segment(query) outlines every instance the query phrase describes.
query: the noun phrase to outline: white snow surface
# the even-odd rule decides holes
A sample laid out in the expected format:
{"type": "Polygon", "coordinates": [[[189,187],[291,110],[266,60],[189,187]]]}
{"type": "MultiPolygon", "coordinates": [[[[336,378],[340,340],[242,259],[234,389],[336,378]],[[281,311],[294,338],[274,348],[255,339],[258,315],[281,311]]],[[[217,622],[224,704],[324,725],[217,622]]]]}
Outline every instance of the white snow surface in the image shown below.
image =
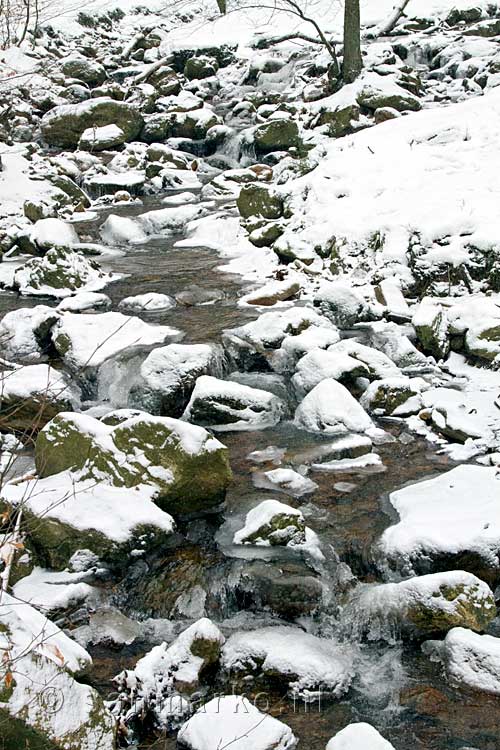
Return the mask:
{"type": "Polygon", "coordinates": [[[29,479],[19,483],[6,483],[2,490],[2,495],[7,502],[15,506],[23,505],[36,515],[55,519],[81,531],[95,530],[119,544],[127,542],[139,525],[148,525],[167,533],[171,533],[175,525],[171,516],[159,508],[153,501],[155,494],[155,487],[147,485],[141,485],[133,488],[115,487],[104,482],[91,479],[82,480],[78,475],[67,470],[42,479],[29,479]]]}
{"type": "Polygon", "coordinates": [[[452,628],[442,642],[431,641],[424,644],[423,649],[430,654],[432,660],[438,660],[442,662],[446,676],[454,686],[460,686],[482,691],[496,695],[500,695],[500,638],[487,635],[481,635],[464,628],[452,628]]]}
{"type": "Polygon", "coordinates": [[[23,366],[19,369],[0,371],[0,400],[4,399],[9,400],[38,399],[42,404],[45,399],[48,403],[59,401],[69,403],[76,409],[80,407],[80,395],[77,388],[65,374],[54,369],[45,364],[23,366]]]}
{"type": "Polygon", "coordinates": [[[166,339],[179,333],[176,329],[166,326],[157,326],[148,324],[137,317],[124,315],[117,312],[107,312],[97,315],[82,315],[66,313],[61,317],[54,330],[54,336],[62,335],[68,339],[69,347],[63,356],[64,361],[71,369],[78,370],[83,367],[98,367],[104,362],[125,350],[129,353],[132,348],[146,347],[164,343],[166,339]]]}
{"type": "Polygon", "coordinates": [[[296,746],[297,740],[288,726],[276,719],[259,711],[254,705],[244,697],[239,695],[228,695],[215,698],[201,707],[181,728],[178,734],[178,741],[191,750],[218,750],[230,746],[232,750],[290,750],[296,746]]]}
{"type": "Polygon", "coordinates": [[[393,745],[382,737],[382,735],[370,724],[363,722],[350,724],[335,735],[327,744],[326,750],[395,750],[393,745]]]}
{"type": "Polygon", "coordinates": [[[164,294],[152,292],[148,292],[143,294],[127,297],[120,301],[119,306],[122,309],[135,312],[140,311],[155,311],[164,310],[172,308],[175,304],[173,300],[170,296],[164,294]]]}
{"type": "Polygon", "coordinates": [[[310,432],[317,432],[325,434],[338,434],[350,432],[363,433],[373,427],[373,423],[363,408],[343,385],[331,378],[326,378],[313,388],[305,397],[298,407],[295,413],[295,425],[310,432]]]}
{"type": "Polygon", "coordinates": [[[417,557],[443,553],[476,552],[494,567],[498,567],[498,552],[500,548],[500,478],[494,467],[485,467],[463,464],[435,478],[411,485],[390,494],[391,503],[400,516],[401,521],[385,530],[380,541],[380,550],[390,558],[399,558],[409,563],[417,557]]]}

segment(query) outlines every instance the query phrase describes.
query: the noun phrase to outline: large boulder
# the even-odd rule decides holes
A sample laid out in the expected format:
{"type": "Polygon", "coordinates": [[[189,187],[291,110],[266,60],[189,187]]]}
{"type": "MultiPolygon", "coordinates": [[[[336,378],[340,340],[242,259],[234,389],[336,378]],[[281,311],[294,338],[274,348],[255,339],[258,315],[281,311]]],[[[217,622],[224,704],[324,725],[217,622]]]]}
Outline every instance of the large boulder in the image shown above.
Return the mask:
{"type": "Polygon", "coordinates": [[[296,121],[292,119],[276,119],[257,125],[251,133],[251,135],[257,154],[264,154],[280,150],[287,150],[293,147],[299,147],[302,143],[296,121]]]}
{"type": "Polygon", "coordinates": [[[209,376],[200,376],[197,381],[189,403],[183,416],[185,420],[209,427],[217,431],[248,430],[255,430],[273,426],[279,422],[285,411],[285,405],[281,399],[273,394],[266,391],[230,381],[225,381],[209,376]]]}
{"type": "Polygon", "coordinates": [[[376,74],[369,74],[365,77],[366,81],[362,86],[357,96],[357,102],[360,107],[373,111],[386,107],[390,107],[398,111],[417,111],[421,109],[422,105],[419,99],[389,79],[380,77],[376,74]]]}
{"type": "Polygon", "coordinates": [[[392,640],[395,633],[400,632],[404,635],[415,636],[420,638],[448,631],[455,627],[466,627],[476,631],[484,631],[496,616],[495,598],[488,585],[472,574],[462,571],[452,571],[416,577],[399,583],[373,584],[362,584],[355,591],[346,612],[346,619],[353,623],[357,636],[366,635],[370,640],[379,639],[392,640]]]}
{"type": "Polygon", "coordinates": [[[12,430],[29,436],[43,428],[57,413],[79,408],[80,404],[80,395],[78,389],[67,376],[55,370],[44,364],[39,364],[0,371],[0,430],[12,430]]]}
{"type": "Polygon", "coordinates": [[[330,350],[314,349],[299,360],[292,381],[295,389],[299,397],[303,397],[324,379],[329,378],[340,381],[353,381],[358,377],[367,377],[369,373],[368,367],[360,361],[340,351],[330,350]]]}
{"type": "Polygon", "coordinates": [[[320,638],[305,632],[298,628],[289,626],[263,627],[254,631],[238,632],[231,635],[223,646],[221,661],[222,666],[233,678],[242,679],[248,683],[249,678],[262,681],[270,680],[277,681],[294,696],[307,697],[308,703],[324,694],[339,698],[349,689],[353,675],[353,651],[347,646],[342,646],[333,639],[320,638]]]}
{"type": "Polygon", "coordinates": [[[127,142],[136,139],[145,123],[139,111],[131,105],[108,97],[99,97],[75,105],[69,104],[56,107],[43,116],[41,123],[42,135],[49,145],[64,148],[75,148],[85,130],[91,128],[115,125],[123,131],[127,142]]]}
{"type": "Polygon", "coordinates": [[[299,405],[295,413],[295,422],[298,427],[305,430],[329,435],[334,434],[344,434],[349,432],[362,433],[374,427],[370,418],[363,408],[343,385],[331,378],[323,380],[310,391],[299,405]]]}
{"type": "Polygon", "coordinates": [[[92,60],[81,55],[74,55],[61,61],[61,69],[63,74],[68,77],[77,79],[92,86],[98,86],[104,82],[107,77],[105,69],[101,64],[94,60],[92,60]]]}
{"type": "Polygon", "coordinates": [[[251,217],[268,219],[271,220],[280,218],[283,214],[283,201],[281,197],[273,192],[270,188],[261,184],[252,183],[243,186],[237,199],[237,205],[239,212],[243,219],[247,219],[251,217]]]}
{"type": "Polygon", "coordinates": [[[379,551],[390,565],[410,575],[439,571],[462,569],[473,573],[490,583],[500,579],[500,525],[498,513],[498,502],[500,482],[495,468],[470,465],[461,465],[437,477],[406,487],[390,494],[390,502],[401,518],[399,522],[384,531],[379,544],[379,551]]]}
{"type": "Polygon", "coordinates": [[[436,301],[431,298],[424,298],[419,305],[413,316],[412,322],[415,328],[416,333],[423,350],[427,353],[431,354],[437,360],[445,359],[450,352],[449,323],[445,310],[436,301]]]}
{"type": "Polygon", "coordinates": [[[432,661],[438,661],[442,664],[446,677],[454,687],[465,688],[489,693],[500,697],[500,638],[487,635],[480,635],[462,627],[458,627],[451,630],[443,641],[429,641],[423,644],[423,650],[430,656],[432,661]]]}
{"type": "Polygon", "coordinates": [[[2,725],[2,739],[7,746],[48,747],[66,750],[114,750],[116,746],[116,721],[104,705],[97,691],[88,685],[77,682],[74,676],[89,668],[91,660],[86,651],[68,637],[42,614],[26,603],[3,592],[0,616],[0,649],[4,657],[0,666],[1,697],[0,718],[2,725]]]}
{"type": "Polygon", "coordinates": [[[65,570],[79,551],[87,550],[97,559],[121,573],[138,557],[168,548],[175,525],[172,517],[157,506],[154,486],[144,484],[128,488],[108,484],[104,478],[82,478],[82,471],[67,470],[44,478],[37,477],[5,484],[2,490],[1,511],[14,515],[20,507],[23,511],[23,530],[36,563],[44,568],[65,570]]]}
{"type": "Polygon", "coordinates": [[[418,413],[422,406],[421,394],[429,385],[421,378],[411,378],[400,376],[373,381],[363,394],[360,404],[368,411],[380,415],[390,415],[403,417],[418,413]]]}
{"type": "Polygon", "coordinates": [[[141,380],[132,387],[129,396],[129,406],[142,409],[151,413],[164,416],[180,417],[186,408],[198,378],[203,375],[214,374],[220,369],[221,354],[216,347],[205,344],[191,345],[171,344],[167,346],[154,349],[143,362],[140,369],[141,380]]]}
{"type": "Polygon", "coordinates": [[[354,288],[343,282],[324,282],[314,296],[314,304],[321,312],[341,329],[349,329],[357,323],[375,320],[381,317],[381,312],[375,304],[367,302],[361,294],[354,288]]]}
{"type": "Polygon", "coordinates": [[[112,486],[132,488],[141,485],[153,486],[156,494],[155,501],[164,511],[178,513],[209,509],[223,501],[231,475],[226,448],[203,428],[168,418],[153,417],[144,413],[128,419],[115,426],[109,426],[89,416],[62,413],[50,422],[38,435],[36,446],[36,466],[41,477],[48,477],[68,469],[81,471],[81,478],[98,480],[112,486]]]}

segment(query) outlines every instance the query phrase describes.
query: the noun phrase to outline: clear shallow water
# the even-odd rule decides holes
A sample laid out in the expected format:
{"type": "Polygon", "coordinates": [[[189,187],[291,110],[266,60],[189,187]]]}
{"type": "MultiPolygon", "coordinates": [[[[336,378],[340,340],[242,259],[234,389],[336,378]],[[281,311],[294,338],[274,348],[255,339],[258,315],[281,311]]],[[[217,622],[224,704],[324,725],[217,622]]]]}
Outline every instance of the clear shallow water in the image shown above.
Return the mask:
{"type": "MultiPolygon", "coordinates": [[[[389,443],[378,448],[386,469],[384,473],[334,475],[330,473],[310,472],[309,477],[319,485],[316,491],[299,499],[255,487],[252,474],[276,467],[273,463],[258,465],[246,459],[251,452],[273,445],[286,450],[282,465],[300,465],[304,454],[315,450],[324,440],[295,429],[289,421],[273,429],[255,432],[222,433],[221,439],[229,447],[234,478],[221,516],[184,526],[187,542],[153,563],[161,586],[173,588],[174,597],[191,587],[198,578],[215,586],[236,565],[246,564],[236,556],[223,529],[260,500],[270,496],[303,509],[309,525],[318,532],[324,549],[329,551],[322,575],[329,585],[336,558],[348,563],[359,578],[366,581],[377,580],[372,551],[374,543],[391,521],[387,499],[388,493],[402,485],[451,468],[449,463],[422,440],[389,443]],[[354,489],[348,493],[333,487],[338,482],[354,484],[354,489]]],[[[269,684],[268,688],[269,712],[287,722],[301,740],[299,748],[323,750],[330,737],[351,721],[367,720],[376,725],[398,750],[421,748],[428,750],[500,750],[500,700],[481,694],[454,690],[444,682],[438,665],[430,663],[415,645],[364,646],[359,653],[359,673],[348,695],[339,702],[324,700],[320,706],[295,705],[269,684]]],[[[242,287],[239,279],[216,270],[221,261],[213,251],[201,248],[173,248],[175,238],[151,239],[147,244],[128,247],[122,255],[104,259],[106,267],[128,276],[105,290],[113,302],[113,310],[123,297],[153,291],[174,295],[193,284],[223,292],[223,299],[213,304],[140,314],[147,321],[175,326],[183,332],[185,343],[216,341],[222,330],[244,322],[258,313],[235,306],[242,287]]],[[[90,679],[106,697],[112,690],[111,678],[125,667],[131,667],[148,647],[140,643],[123,649],[97,648],[93,651],[95,667],[90,679]]],[[[0,314],[9,309],[38,304],[57,304],[49,300],[1,293],[0,314]]],[[[209,613],[216,619],[223,619],[236,612],[234,601],[222,607],[215,596],[209,613]]],[[[98,224],[109,213],[104,211],[96,224],[82,224],[78,229],[95,241],[98,224]]],[[[141,747],[175,748],[174,736],[144,743],[141,747]]],[[[144,207],[130,206],[119,209],[122,214],[133,215],[159,206],[152,200],[144,207]]],[[[323,631],[327,635],[330,625],[325,620],[323,631]]],[[[389,427],[398,438],[398,427],[389,427]]],[[[221,685],[214,685],[214,690],[228,689],[221,685]]],[[[291,557],[285,550],[283,562],[291,557]]]]}

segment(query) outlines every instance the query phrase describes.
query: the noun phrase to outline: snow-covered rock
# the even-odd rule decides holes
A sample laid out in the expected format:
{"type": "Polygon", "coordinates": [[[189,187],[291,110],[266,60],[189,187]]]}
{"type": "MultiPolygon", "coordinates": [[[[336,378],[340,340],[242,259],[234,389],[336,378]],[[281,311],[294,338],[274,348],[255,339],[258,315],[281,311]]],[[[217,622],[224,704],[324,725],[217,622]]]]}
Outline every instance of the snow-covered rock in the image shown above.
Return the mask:
{"type": "MultiPolygon", "coordinates": [[[[234,329],[226,330],[223,334],[223,344],[239,370],[272,369],[282,371],[283,366],[288,366],[292,349],[283,352],[282,348],[288,341],[293,345],[296,339],[304,337],[312,332],[315,339],[310,348],[318,347],[324,348],[339,341],[339,335],[336,326],[313,310],[306,307],[294,307],[289,310],[264,313],[256,320],[234,329]],[[321,343],[317,339],[321,336],[321,343]]],[[[310,349],[302,342],[301,351],[296,358],[298,359],[310,349]]]]}
{"type": "Polygon", "coordinates": [[[57,311],[47,306],[37,305],[32,308],[22,308],[6,313],[0,322],[0,342],[3,356],[15,362],[23,364],[30,364],[40,362],[51,345],[51,330],[60,317],[57,311]]]}
{"type": "Polygon", "coordinates": [[[223,500],[226,487],[231,477],[226,448],[203,428],[170,418],[153,416],[143,413],[109,425],[86,415],[63,413],[51,421],[38,435],[36,446],[36,465],[41,477],[50,477],[66,470],[78,471],[82,480],[97,480],[103,485],[119,488],[132,488],[146,485],[152,488],[154,500],[163,510],[180,512],[207,509],[223,500]]]}
{"type": "Polygon", "coordinates": [[[426,297],[422,300],[413,316],[412,321],[414,327],[418,338],[423,349],[430,354],[437,360],[445,359],[448,354],[450,349],[449,328],[449,322],[445,311],[436,299],[426,297]]]}
{"type": "Polygon", "coordinates": [[[359,343],[356,339],[348,338],[342,340],[328,348],[328,351],[337,352],[341,352],[365,364],[370,374],[370,379],[383,379],[389,377],[396,377],[402,374],[399,367],[383,352],[375,348],[359,343]]]}
{"type": "Polygon", "coordinates": [[[236,544],[253,544],[267,546],[292,546],[305,544],[306,538],[304,517],[301,512],[283,503],[273,500],[265,500],[247,513],[244,527],[235,533],[233,541],[236,544]]]}
{"type": "Polygon", "coordinates": [[[88,571],[72,572],[59,572],[51,571],[35,566],[30,574],[20,579],[13,587],[13,595],[19,599],[32,605],[46,614],[82,605],[86,601],[92,598],[93,602],[98,602],[97,589],[87,582],[90,576],[88,571]]]}
{"type": "Polygon", "coordinates": [[[318,485],[307,477],[289,468],[277,468],[261,474],[257,473],[253,475],[254,483],[256,487],[274,490],[285,493],[294,497],[300,497],[315,491],[318,485]]]}
{"type": "Polygon", "coordinates": [[[66,313],[61,317],[52,331],[54,345],[66,366],[80,377],[95,378],[104,363],[122,356],[129,358],[135,353],[146,352],[155,345],[161,344],[178,335],[178,331],[170,327],[151,325],[134,316],[128,316],[115,312],[106,312],[98,315],[83,315],[66,313]]]}
{"type": "Polygon", "coordinates": [[[85,312],[89,310],[105,310],[111,306],[111,299],[106,295],[102,293],[90,292],[78,292],[74,296],[63,299],[57,306],[57,311],[74,312],[85,312]]]}
{"type": "Polygon", "coordinates": [[[179,745],[190,750],[219,750],[230,745],[233,750],[291,750],[297,745],[297,740],[289,727],[280,721],[260,711],[244,697],[239,695],[227,695],[215,698],[202,706],[181,728],[176,739],[179,745]]]}
{"type": "Polygon", "coordinates": [[[351,432],[363,433],[373,427],[371,419],[362,407],[344,386],[331,378],[324,379],[308,393],[298,407],[295,413],[295,422],[297,426],[310,432],[317,432],[325,434],[335,434],[351,432]]]}
{"type": "Polygon", "coordinates": [[[198,378],[203,375],[217,374],[220,369],[221,352],[216,346],[205,344],[188,345],[172,344],[156,348],[146,357],[140,368],[141,379],[131,388],[128,402],[131,407],[144,409],[153,414],[180,417],[186,408],[198,378]]]}
{"type": "Polygon", "coordinates": [[[327,693],[337,698],[347,692],[353,677],[353,653],[349,646],[339,644],[333,639],[325,639],[314,636],[295,627],[277,626],[245,632],[238,632],[230,636],[223,647],[221,661],[223,667],[232,674],[249,675],[256,677],[276,676],[286,684],[291,694],[299,695],[309,702],[317,699],[319,692],[327,693]]]}
{"type": "Polygon", "coordinates": [[[130,488],[111,486],[106,482],[83,478],[81,474],[68,471],[62,471],[55,475],[5,484],[2,490],[3,503],[9,508],[23,507],[24,522],[28,537],[39,551],[41,560],[55,569],[64,570],[74,553],[82,549],[89,549],[99,558],[119,569],[124,569],[129,562],[131,553],[137,557],[165,544],[175,527],[172,517],[156,505],[154,488],[144,484],[130,488]]]}
{"type": "Polygon", "coordinates": [[[411,378],[400,376],[373,381],[362,395],[360,402],[365,409],[371,413],[404,417],[419,412],[422,406],[421,393],[430,386],[421,378],[411,378]]]}
{"type": "Polygon", "coordinates": [[[378,319],[383,315],[374,300],[371,304],[354,288],[346,283],[338,282],[326,282],[321,285],[314,297],[314,303],[321,311],[327,317],[341,329],[350,329],[357,323],[378,319]]]}
{"type": "Polygon", "coordinates": [[[84,130],[80,137],[78,145],[79,149],[86,150],[92,152],[100,151],[112,148],[121,145],[126,142],[127,138],[123,130],[115,124],[111,124],[100,127],[91,127],[84,130]]]}
{"type": "Polygon", "coordinates": [[[113,679],[118,691],[118,696],[113,707],[113,713],[122,717],[125,723],[137,721],[139,716],[145,722],[152,721],[157,728],[169,728],[191,712],[190,702],[180,698],[181,694],[188,695],[198,688],[205,670],[217,663],[225,639],[219,629],[208,618],[201,618],[185,630],[169,646],[165,642],[155,647],[139,660],[133,669],[126,669],[113,679]]]}
{"type": "Polygon", "coordinates": [[[358,586],[344,612],[345,621],[349,622],[356,637],[365,635],[372,640],[385,639],[391,641],[399,632],[420,637],[448,631],[455,627],[466,627],[476,631],[484,631],[496,615],[495,598],[489,586],[472,574],[460,570],[417,577],[398,583],[372,584],[362,584],[358,586]]]}
{"type": "Polygon", "coordinates": [[[423,650],[430,656],[433,661],[440,661],[443,666],[446,676],[452,685],[482,691],[496,695],[500,695],[500,638],[487,635],[480,635],[464,628],[458,627],[451,630],[443,641],[428,641],[423,646],[423,650]]]}
{"type": "Polygon", "coordinates": [[[65,635],[58,627],[28,604],[3,591],[0,618],[0,650],[3,655],[0,671],[0,678],[4,686],[0,709],[3,720],[16,719],[62,750],[115,750],[116,721],[105,707],[97,691],[87,685],[78,683],[72,676],[90,668],[91,658],[84,649],[65,635]]]}
{"type": "Polygon", "coordinates": [[[175,304],[172,298],[164,294],[150,292],[144,294],[128,297],[121,300],[119,304],[120,308],[130,312],[151,311],[162,311],[173,307],[175,304]]]}
{"type": "Polygon", "coordinates": [[[80,405],[80,393],[76,385],[64,374],[44,364],[38,364],[12,369],[0,370],[0,417],[3,429],[9,429],[29,435],[39,430],[59,412],[78,409],[80,405]]]}
{"type": "Polygon", "coordinates": [[[278,397],[265,391],[229,381],[220,380],[211,376],[202,376],[197,379],[192,395],[183,416],[185,420],[206,426],[218,431],[247,430],[262,429],[273,426],[279,422],[285,411],[285,405],[278,397]]]}
{"type": "Polygon", "coordinates": [[[360,361],[349,355],[339,351],[317,349],[310,352],[299,360],[296,367],[296,372],[292,379],[293,384],[299,397],[303,397],[324,379],[330,378],[339,381],[353,380],[358,377],[366,377],[369,373],[368,367],[360,361]]]}
{"type": "Polygon", "coordinates": [[[188,222],[192,221],[204,213],[203,207],[196,205],[185,205],[174,207],[168,207],[147,212],[135,218],[129,218],[111,214],[102,225],[100,232],[103,241],[112,245],[118,245],[145,242],[149,236],[160,235],[166,232],[174,232],[182,230],[188,222]]]}
{"type": "Polygon", "coordinates": [[[14,272],[13,288],[25,295],[38,296],[49,296],[59,298],[69,297],[78,291],[98,291],[119,278],[118,275],[102,271],[101,267],[94,260],[86,258],[83,254],[63,248],[53,248],[47,252],[43,258],[32,258],[14,272]]]}
{"type": "Polygon", "coordinates": [[[390,494],[391,504],[400,516],[400,521],[386,530],[382,535],[379,546],[380,551],[393,564],[403,565],[408,571],[428,572],[435,565],[453,569],[467,565],[467,569],[488,580],[498,576],[500,545],[500,523],[498,511],[500,480],[494,468],[469,465],[461,465],[435,478],[411,485],[390,494]]]}
{"type": "Polygon", "coordinates": [[[394,746],[389,742],[370,724],[363,722],[359,722],[348,725],[334,736],[327,744],[326,750],[395,750],[394,746]]]}
{"type": "Polygon", "coordinates": [[[45,251],[49,250],[53,247],[63,247],[70,248],[79,242],[78,234],[72,226],[63,220],[56,218],[47,218],[38,220],[30,230],[29,237],[39,251],[45,251]]]}

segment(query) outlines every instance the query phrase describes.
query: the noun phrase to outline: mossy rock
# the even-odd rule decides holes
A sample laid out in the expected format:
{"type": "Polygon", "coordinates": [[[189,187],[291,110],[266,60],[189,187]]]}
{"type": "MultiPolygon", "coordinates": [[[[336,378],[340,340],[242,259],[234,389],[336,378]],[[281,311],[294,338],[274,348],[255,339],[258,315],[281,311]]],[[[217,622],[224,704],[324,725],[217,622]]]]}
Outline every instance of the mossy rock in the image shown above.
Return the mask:
{"type": "Polygon", "coordinates": [[[76,56],[62,62],[61,70],[66,77],[77,79],[92,86],[97,86],[101,84],[106,80],[107,76],[105,68],[97,61],[84,58],[85,57],[76,56]]]}
{"type": "Polygon", "coordinates": [[[204,79],[215,75],[219,66],[216,59],[201,55],[203,56],[192,57],[187,60],[183,70],[184,74],[188,80],[204,79]]]}
{"type": "Polygon", "coordinates": [[[327,126],[328,134],[332,137],[341,137],[352,131],[352,123],[359,120],[360,110],[359,106],[355,104],[350,105],[332,110],[325,110],[321,112],[315,124],[317,126],[327,126]]]}
{"type": "Polygon", "coordinates": [[[394,109],[400,112],[409,110],[412,111],[419,111],[422,107],[421,103],[418,98],[409,93],[407,93],[401,88],[401,93],[395,92],[392,93],[377,89],[371,86],[363,87],[357,97],[357,102],[359,106],[372,111],[382,108],[389,107],[394,109]]]}
{"type": "Polygon", "coordinates": [[[244,185],[237,200],[237,205],[240,215],[245,219],[252,217],[262,217],[270,220],[282,218],[284,208],[282,198],[274,193],[272,189],[261,184],[253,183],[244,185]]]}
{"type": "Polygon", "coordinates": [[[496,615],[496,607],[493,593],[485,598],[479,590],[479,584],[463,584],[453,585],[442,584],[432,596],[437,599],[443,599],[450,603],[449,607],[437,607],[429,606],[424,603],[410,605],[406,613],[407,620],[422,635],[447,632],[455,627],[463,627],[479,632],[485,631],[496,615]]]}
{"type": "Polygon", "coordinates": [[[114,124],[123,130],[126,141],[134,140],[139,135],[144,123],[141,113],[132,105],[106,97],[100,97],[73,105],[62,105],[55,108],[42,117],[41,128],[43,137],[50,146],[57,146],[63,148],[73,148],[77,146],[83,132],[89,128],[100,127],[114,124]]]}
{"type": "Polygon", "coordinates": [[[425,323],[420,324],[416,321],[414,321],[415,330],[419,341],[424,352],[431,354],[437,360],[445,359],[448,355],[450,350],[450,340],[448,334],[448,320],[444,311],[440,308],[436,306],[433,311],[433,313],[425,323]]]}
{"type": "Polygon", "coordinates": [[[298,126],[295,120],[291,119],[277,119],[258,125],[253,132],[253,140],[257,153],[264,154],[280,150],[287,150],[293,147],[298,148],[303,144],[299,134],[298,126]]]}
{"type": "Polygon", "coordinates": [[[202,428],[189,426],[174,419],[144,416],[130,419],[114,427],[109,427],[93,419],[87,430],[69,414],[60,414],[38,434],[35,457],[37,470],[41,477],[51,476],[67,469],[81,470],[83,478],[101,479],[117,487],[135,487],[142,484],[152,485],[157,491],[155,502],[163,510],[170,513],[187,513],[210,509],[223,501],[226,488],[232,477],[226,448],[202,428]],[[190,430],[197,445],[197,451],[189,452],[190,430]]]}

